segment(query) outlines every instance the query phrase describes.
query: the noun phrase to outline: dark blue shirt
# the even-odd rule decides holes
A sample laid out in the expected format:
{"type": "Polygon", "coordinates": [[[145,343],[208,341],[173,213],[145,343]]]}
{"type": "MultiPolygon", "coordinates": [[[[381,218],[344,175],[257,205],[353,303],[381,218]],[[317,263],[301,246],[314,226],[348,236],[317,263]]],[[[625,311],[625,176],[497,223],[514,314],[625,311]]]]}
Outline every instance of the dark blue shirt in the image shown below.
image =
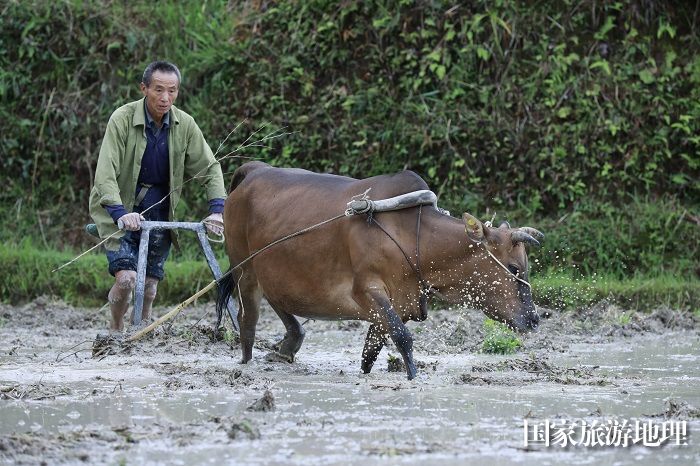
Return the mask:
{"type": "Polygon", "coordinates": [[[141,212],[147,209],[163,211],[166,219],[169,205],[169,171],[168,138],[170,124],[169,111],[163,117],[160,129],[144,103],[144,108],[146,116],[146,124],[145,133],[147,141],[146,147],[142,158],[136,193],[137,196],[143,185],[151,185],[144,198],[135,208],[135,212],[141,212]]]}

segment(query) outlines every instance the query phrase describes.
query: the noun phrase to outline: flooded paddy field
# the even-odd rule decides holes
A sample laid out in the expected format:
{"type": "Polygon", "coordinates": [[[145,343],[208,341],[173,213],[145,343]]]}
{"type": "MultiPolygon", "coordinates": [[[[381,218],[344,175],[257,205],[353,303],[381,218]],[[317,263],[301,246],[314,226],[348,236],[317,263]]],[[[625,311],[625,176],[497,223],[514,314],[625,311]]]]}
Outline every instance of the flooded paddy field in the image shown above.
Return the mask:
{"type": "Polygon", "coordinates": [[[106,330],[108,310],[78,309],[43,298],[21,307],[0,306],[0,464],[394,464],[675,464],[700,464],[700,361],[700,331],[694,315],[663,308],[647,314],[630,313],[606,303],[564,314],[553,310],[537,332],[523,337],[523,348],[508,356],[481,354],[483,313],[464,309],[433,310],[425,323],[410,323],[420,375],[408,382],[404,371],[390,371],[390,359],[399,354],[391,344],[383,350],[371,374],[360,374],[361,351],[368,324],[361,322],[308,321],[306,339],[293,364],[267,359],[271,346],[285,331],[271,308],[263,307],[253,359],[248,365],[239,365],[240,349],[234,338],[219,339],[211,330],[214,320],[213,304],[186,309],[174,322],[142,341],[116,348],[117,354],[92,356],[91,345],[97,333],[106,330]],[[524,445],[524,419],[531,425],[560,420],[603,424],[609,421],[687,421],[687,445],[607,447],[524,445]]]}

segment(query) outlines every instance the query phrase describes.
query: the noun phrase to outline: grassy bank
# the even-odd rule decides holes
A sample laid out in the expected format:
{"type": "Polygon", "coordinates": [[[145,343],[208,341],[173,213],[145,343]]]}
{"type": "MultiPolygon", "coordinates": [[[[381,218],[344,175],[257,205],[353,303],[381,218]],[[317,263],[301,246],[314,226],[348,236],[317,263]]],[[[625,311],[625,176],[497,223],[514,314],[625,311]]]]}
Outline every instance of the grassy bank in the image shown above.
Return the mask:
{"type": "Polygon", "coordinates": [[[626,309],[646,311],[661,306],[700,312],[700,280],[692,276],[682,277],[667,275],[652,277],[635,277],[623,280],[612,278],[599,277],[576,278],[563,274],[532,278],[533,294],[538,305],[560,309],[565,309],[592,304],[606,299],[615,303],[626,309]]]}
{"type": "MultiPolygon", "coordinates": [[[[105,303],[108,291],[113,283],[113,278],[108,274],[106,257],[101,253],[88,254],[67,267],[57,272],[51,272],[71,260],[75,254],[64,252],[42,250],[29,245],[18,246],[3,244],[0,247],[0,261],[3,265],[5,276],[0,284],[0,299],[5,302],[19,303],[31,300],[42,295],[49,295],[58,297],[73,305],[100,306],[105,303]]],[[[158,301],[162,304],[177,303],[189,297],[212,280],[211,274],[203,257],[201,260],[171,260],[166,263],[166,279],[158,289],[158,301]]],[[[228,263],[225,259],[220,261],[221,268],[226,268],[228,263]]]]}
{"type": "MultiPolygon", "coordinates": [[[[3,265],[3,279],[0,285],[0,300],[16,304],[31,300],[42,295],[56,296],[73,305],[101,306],[113,281],[107,271],[106,258],[101,254],[89,254],[68,267],[57,272],[51,271],[74,257],[71,253],[41,250],[30,245],[16,246],[0,244],[0,261],[3,265]]],[[[588,278],[577,278],[561,273],[552,273],[533,277],[533,291],[536,303],[544,306],[562,309],[591,304],[607,298],[625,308],[645,310],[660,306],[700,311],[700,280],[693,277],[676,277],[668,275],[653,277],[637,277],[624,280],[600,277],[588,278]]],[[[167,279],[159,286],[159,304],[173,304],[188,298],[212,279],[205,261],[201,260],[170,260],[166,266],[167,279]]],[[[222,269],[227,268],[227,260],[219,259],[222,269]]],[[[211,294],[203,299],[214,299],[211,294]]]]}

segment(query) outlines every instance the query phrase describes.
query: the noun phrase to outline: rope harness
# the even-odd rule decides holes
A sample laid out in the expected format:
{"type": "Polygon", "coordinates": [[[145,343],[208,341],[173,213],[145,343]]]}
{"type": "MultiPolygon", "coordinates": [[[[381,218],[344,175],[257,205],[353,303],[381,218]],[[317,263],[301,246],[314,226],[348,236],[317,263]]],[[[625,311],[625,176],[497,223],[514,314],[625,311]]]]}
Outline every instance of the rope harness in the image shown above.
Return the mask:
{"type": "Polygon", "coordinates": [[[531,290],[531,285],[527,280],[522,279],[512,272],[497,258],[495,256],[482,242],[476,242],[477,244],[482,245],[490,257],[502,268],[510,275],[515,279],[529,287],[531,290]]]}
{"type": "Polygon", "coordinates": [[[404,249],[399,243],[374,217],[370,211],[368,214],[368,223],[373,223],[379,227],[394,243],[402,253],[407,262],[415,274],[420,288],[419,295],[419,303],[420,315],[417,321],[424,321],[427,317],[427,301],[431,294],[431,287],[422,277],[420,262],[420,228],[422,208],[422,203],[418,208],[416,232],[416,264],[414,265],[407,254],[404,249]]]}
{"type": "MultiPolygon", "coordinates": [[[[205,226],[209,226],[218,227],[222,228],[221,234],[217,235],[220,238],[213,238],[207,233],[207,238],[210,242],[219,243],[223,243],[225,242],[225,238],[223,230],[223,224],[217,221],[213,221],[204,219],[202,222],[205,226]]],[[[207,228],[207,232],[210,231],[207,228]]]]}

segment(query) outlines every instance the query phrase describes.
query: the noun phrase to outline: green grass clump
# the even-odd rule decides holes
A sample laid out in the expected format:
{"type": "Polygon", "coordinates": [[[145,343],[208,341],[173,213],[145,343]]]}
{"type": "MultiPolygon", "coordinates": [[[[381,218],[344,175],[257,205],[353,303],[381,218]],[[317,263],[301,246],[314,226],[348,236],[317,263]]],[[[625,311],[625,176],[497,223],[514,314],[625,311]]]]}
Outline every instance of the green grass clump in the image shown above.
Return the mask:
{"type": "Polygon", "coordinates": [[[486,319],[483,325],[484,335],[484,340],[482,346],[482,352],[492,354],[510,354],[514,353],[522,346],[522,342],[512,330],[504,324],[491,319],[486,319]]]}
{"type": "Polygon", "coordinates": [[[389,372],[402,372],[406,370],[404,364],[403,359],[400,357],[389,353],[387,360],[388,365],[387,367],[389,372]]]}
{"type": "Polygon", "coordinates": [[[618,323],[623,326],[629,324],[631,321],[631,315],[633,315],[629,312],[623,312],[618,318],[618,323]]]}
{"type": "Polygon", "coordinates": [[[234,331],[232,329],[226,328],[223,333],[223,341],[226,343],[230,346],[232,346],[239,343],[240,340],[238,334],[234,331]]]}

